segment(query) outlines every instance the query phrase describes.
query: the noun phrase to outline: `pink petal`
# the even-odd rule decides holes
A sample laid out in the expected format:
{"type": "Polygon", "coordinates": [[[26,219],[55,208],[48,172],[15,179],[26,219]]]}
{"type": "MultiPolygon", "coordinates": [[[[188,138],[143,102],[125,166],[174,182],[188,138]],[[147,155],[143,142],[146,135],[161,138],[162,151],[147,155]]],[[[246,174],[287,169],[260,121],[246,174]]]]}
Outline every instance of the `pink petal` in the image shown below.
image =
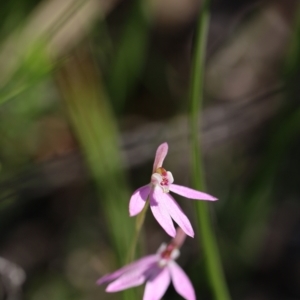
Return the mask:
{"type": "Polygon", "coordinates": [[[151,255],[141,259],[134,263],[128,266],[129,268],[123,274],[110,284],[107,286],[106,291],[109,292],[115,292],[119,291],[143,284],[145,281],[147,277],[146,273],[153,268],[154,263],[156,267],[156,264],[159,258],[157,255],[151,255]]]}
{"type": "Polygon", "coordinates": [[[170,194],[167,193],[163,195],[163,200],[167,208],[169,213],[172,218],[186,234],[192,237],[194,237],[194,232],[191,224],[189,220],[185,214],[183,212],[177,203],[170,194]]]}
{"type": "Polygon", "coordinates": [[[150,207],[154,216],[158,222],[162,227],[170,236],[175,237],[176,233],[176,231],[174,225],[167,208],[164,203],[164,194],[161,188],[159,187],[155,187],[153,191],[150,194],[150,207]]]}
{"type": "Polygon", "coordinates": [[[131,270],[133,271],[124,274],[107,286],[106,291],[107,292],[116,292],[124,290],[129,288],[138,286],[144,283],[146,279],[146,276],[138,270],[131,270]]]}
{"type": "Polygon", "coordinates": [[[148,197],[151,189],[150,185],[146,185],[136,190],[131,197],[129,204],[129,212],[130,216],[134,216],[140,213],[144,207],[148,197]]]}
{"type": "Polygon", "coordinates": [[[172,280],[174,287],[178,294],[180,294],[184,299],[189,300],[196,300],[195,292],[191,282],[187,275],[185,273],[177,263],[173,261],[170,261],[168,267],[170,271],[172,280]]]}
{"type": "Polygon", "coordinates": [[[155,172],[157,168],[162,167],[163,162],[167,154],[168,150],[168,145],[166,142],[162,144],[157,148],[154,164],[153,169],[153,173],[155,172]]]}
{"type": "Polygon", "coordinates": [[[112,273],[106,275],[97,280],[97,284],[99,285],[113,280],[121,276],[125,273],[128,272],[133,269],[143,269],[143,270],[149,266],[150,265],[158,261],[160,257],[155,254],[153,255],[146,256],[134,262],[119,269],[112,273]]]}
{"type": "Polygon", "coordinates": [[[143,300],[159,300],[162,298],[166,291],[170,283],[170,274],[168,269],[164,268],[156,277],[148,281],[147,281],[143,298],[143,300]]]}
{"type": "Polygon", "coordinates": [[[213,201],[218,200],[218,199],[210,195],[203,192],[198,191],[187,187],[174,184],[172,184],[169,186],[169,190],[171,191],[187,198],[199,200],[206,200],[213,201]]]}

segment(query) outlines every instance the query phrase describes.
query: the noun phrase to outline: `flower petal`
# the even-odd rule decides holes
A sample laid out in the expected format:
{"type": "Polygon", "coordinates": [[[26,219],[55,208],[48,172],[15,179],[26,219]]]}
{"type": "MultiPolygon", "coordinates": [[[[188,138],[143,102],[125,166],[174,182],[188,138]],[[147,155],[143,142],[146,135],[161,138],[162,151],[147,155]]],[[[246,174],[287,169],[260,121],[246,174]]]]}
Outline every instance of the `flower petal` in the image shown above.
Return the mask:
{"type": "Polygon", "coordinates": [[[203,192],[198,191],[184,186],[173,184],[172,183],[169,187],[169,190],[180,195],[190,199],[202,200],[206,200],[213,201],[218,200],[218,199],[210,195],[203,192]]]}
{"type": "Polygon", "coordinates": [[[143,300],[159,300],[162,298],[166,291],[170,283],[170,274],[168,269],[164,268],[160,273],[153,278],[148,280],[146,284],[144,293],[143,300]]]}
{"type": "Polygon", "coordinates": [[[168,145],[166,142],[162,144],[157,148],[154,164],[153,167],[153,174],[157,169],[157,168],[161,167],[166,156],[168,151],[168,145]]]}
{"type": "Polygon", "coordinates": [[[148,277],[147,273],[150,274],[157,270],[156,269],[157,263],[159,259],[159,255],[153,255],[147,256],[141,259],[130,265],[130,268],[114,281],[106,287],[106,292],[115,292],[130,288],[136,286],[143,284],[148,277]]]}
{"type": "Polygon", "coordinates": [[[161,258],[156,254],[152,255],[149,255],[142,258],[134,262],[119,269],[112,273],[103,276],[95,282],[99,285],[100,285],[104,283],[112,281],[121,276],[127,272],[129,272],[133,269],[139,269],[143,270],[152,264],[158,261],[161,258]]]}
{"type": "Polygon", "coordinates": [[[174,178],[171,172],[169,171],[167,171],[167,177],[169,184],[172,184],[174,182],[174,178]]]}
{"type": "Polygon", "coordinates": [[[133,287],[138,286],[144,283],[146,279],[146,277],[138,268],[134,270],[129,271],[131,272],[127,272],[111,283],[107,286],[106,291],[107,292],[116,292],[124,290],[133,287]]]}
{"type": "Polygon", "coordinates": [[[148,197],[151,189],[150,185],[146,185],[136,190],[131,197],[129,204],[129,212],[130,216],[134,216],[140,213],[144,207],[148,197]]]}
{"type": "Polygon", "coordinates": [[[192,237],[194,237],[194,232],[191,224],[189,220],[185,214],[183,212],[177,203],[170,194],[167,193],[163,195],[163,200],[167,208],[169,213],[172,218],[186,234],[192,237]]]}
{"type": "Polygon", "coordinates": [[[184,299],[189,300],[196,300],[195,292],[191,282],[187,275],[185,273],[182,269],[176,262],[172,261],[170,261],[168,267],[170,271],[172,280],[174,287],[178,294],[180,294],[184,299]]]}
{"type": "Polygon", "coordinates": [[[155,217],[157,221],[162,227],[170,236],[175,237],[176,233],[176,231],[174,225],[167,208],[164,203],[164,194],[161,188],[156,186],[152,192],[150,192],[150,207],[154,216],[155,217]]]}

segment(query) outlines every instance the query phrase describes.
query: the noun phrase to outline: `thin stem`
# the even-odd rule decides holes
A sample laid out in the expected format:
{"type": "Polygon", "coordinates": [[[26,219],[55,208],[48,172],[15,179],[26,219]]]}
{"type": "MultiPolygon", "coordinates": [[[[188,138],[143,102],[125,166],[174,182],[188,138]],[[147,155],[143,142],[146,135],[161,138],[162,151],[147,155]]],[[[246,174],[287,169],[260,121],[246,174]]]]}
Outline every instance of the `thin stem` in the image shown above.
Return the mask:
{"type": "Polygon", "coordinates": [[[147,200],[145,205],[141,213],[137,216],[136,221],[135,228],[135,232],[127,258],[126,263],[129,263],[134,260],[137,246],[138,241],[141,230],[144,223],[145,218],[149,205],[149,200],[147,200]]]}
{"type": "MultiPolygon", "coordinates": [[[[190,95],[191,110],[190,113],[191,145],[192,149],[193,165],[193,172],[194,188],[201,190],[205,190],[204,173],[201,152],[198,137],[198,125],[199,113],[202,109],[204,77],[204,70],[207,39],[210,15],[209,8],[210,1],[208,0],[203,2],[198,22],[195,47],[192,64],[190,95]]],[[[218,249],[217,242],[212,229],[208,204],[202,201],[196,201],[196,210],[198,229],[201,234],[201,245],[205,259],[208,276],[216,300],[230,300],[230,295],[225,280],[220,257],[218,249]]]]}

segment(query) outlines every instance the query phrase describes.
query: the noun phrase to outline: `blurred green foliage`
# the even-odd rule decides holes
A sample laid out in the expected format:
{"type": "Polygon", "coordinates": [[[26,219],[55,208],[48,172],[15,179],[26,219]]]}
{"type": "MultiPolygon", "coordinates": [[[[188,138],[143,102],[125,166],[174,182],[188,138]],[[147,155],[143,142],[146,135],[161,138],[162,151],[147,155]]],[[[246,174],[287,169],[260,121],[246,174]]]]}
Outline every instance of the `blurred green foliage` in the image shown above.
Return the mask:
{"type": "MultiPolygon", "coordinates": [[[[151,167],[150,159],[137,167],[131,167],[124,158],[124,144],[130,149],[146,143],[149,136],[156,143],[162,133],[148,131],[122,144],[125,129],[137,128],[153,120],[165,122],[188,110],[188,86],[195,28],[199,7],[187,2],[178,7],[174,3],[166,9],[156,1],[97,1],[89,0],[51,1],[25,1],[13,0],[1,4],[0,33],[0,181],[2,185],[0,207],[0,232],[1,254],[21,265],[29,276],[24,288],[26,299],[120,299],[120,294],[107,294],[93,283],[96,278],[122,265],[126,259],[133,236],[135,219],[128,217],[128,203],[130,195],[141,182],[149,182],[151,167]],[[50,176],[52,165],[63,165],[59,159],[74,155],[81,156],[75,161],[84,161],[84,166],[77,174],[70,166],[50,176]],[[61,183],[68,175],[76,177],[66,184],[61,183]],[[88,175],[81,174],[83,168],[88,175]]],[[[217,3],[212,6],[211,37],[199,49],[202,61],[193,61],[194,70],[203,72],[195,79],[193,139],[198,140],[199,95],[203,93],[204,106],[223,107],[223,94],[219,99],[210,93],[205,83],[211,78],[204,75],[203,61],[206,47],[208,64],[218,61],[218,55],[225,54],[231,42],[235,46],[225,63],[231,62],[228,73],[238,74],[226,77],[228,90],[240,90],[245,82],[254,82],[249,65],[257,68],[257,77],[265,67],[260,61],[264,51],[263,41],[253,46],[250,31],[243,28],[260,28],[252,35],[257,36],[265,29],[260,23],[251,25],[260,11],[276,12],[274,20],[281,32],[292,31],[281,43],[287,42],[289,48],[277,54],[278,74],[272,74],[283,87],[271,106],[257,111],[257,118],[275,107],[274,113],[245,137],[238,135],[239,124],[234,128],[241,141],[230,140],[204,154],[206,160],[202,161],[199,149],[195,148],[198,155],[191,161],[188,154],[180,150],[180,160],[169,163],[186,182],[189,162],[198,170],[205,165],[208,188],[221,199],[212,208],[212,224],[221,247],[220,253],[233,299],[246,299],[251,285],[255,287],[255,277],[265,267],[260,267],[262,253],[273,246],[266,245],[267,231],[272,232],[272,218],[290,201],[299,209],[299,189],[284,193],[288,181],[297,176],[298,156],[289,156],[298,147],[300,119],[299,96],[299,9],[290,3],[288,13],[283,6],[272,6],[273,2],[254,8],[250,19],[243,20],[234,0],[229,1],[232,7],[225,8],[217,3]],[[238,20],[238,28],[227,31],[216,8],[218,6],[226,20],[238,20]],[[253,52],[250,63],[242,68],[239,64],[253,52]],[[284,173],[288,165],[295,165],[293,171],[284,173]],[[230,15],[236,9],[238,15],[230,15]],[[285,199],[277,199],[283,193],[285,199]]],[[[197,247],[195,241],[187,241],[181,261],[194,283],[199,297],[210,300],[209,283],[203,265],[207,263],[207,253],[198,257],[205,245],[197,247]]],[[[158,235],[156,225],[149,216],[146,220],[145,234],[142,238],[142,248],[146,248],[148,253],[153,252],[166,237],[158,235]]],[[[296,279],[280,290],[279,277],[271,281],[271,299],[289,299],[300,297],[296,279]]],[[[283,228],[291,226],[281,246],[281,257],[277,257],[276,263],[286,265],[279,259],[289,257],[286,252],[292,239],[299,239],[298,235],[290,236],[299,219],[283,215],[283,228]]],[[[125,299],[136,299],[143,289],[135,289],[123,294],[125,299]]],[[[180,299],[171,288],[165,299],[180,299]]],[[[166,137],[175,144],[180,131],[166,137]]],[[[185,207],[194,221],[193,210],[188,203],[185,207]]],[[[218,123],[218,113],[211,115],[213,125],[218,123]]],[[[213,82],[214,92],[218,92],[221,82],[213,82]]],[[[262,78],[259,87],[269,84],[267,78],[262,78]]],[[[226,136],[226,124],[219,124],[224,129],[218,134],[226,136]]],[[[270,61],[272,44],[266,51],[270,61]]]]}

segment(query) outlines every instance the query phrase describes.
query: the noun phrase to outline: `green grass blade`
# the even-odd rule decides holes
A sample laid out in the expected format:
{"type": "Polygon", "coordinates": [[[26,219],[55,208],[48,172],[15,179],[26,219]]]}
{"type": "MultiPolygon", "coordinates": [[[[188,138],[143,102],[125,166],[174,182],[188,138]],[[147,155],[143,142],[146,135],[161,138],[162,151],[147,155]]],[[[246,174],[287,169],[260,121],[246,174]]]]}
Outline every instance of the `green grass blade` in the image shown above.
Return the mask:
{"type": "MultiPolygon", "coordinates": [[[[116,251],[120,267],[124,264],[134,230],[134,220],[129,217],[128,208],[128,203],[130,195],[127,185],[118,142],[118,133],[113,115],[112,114],[104,92],[101,88],[101,81],[94,68],[93,61],[90,56],[89,52],[85,49],[72,57],[64,66],[60,71],[58,78],[60,88],[65,100],[67,110],[69,114],[71,123],[77,136],[81,146],[91,173],[96,182],[97,187],[99,194],[99,207],[101,211],[100,215],[105,216],[107,223],[107,228],[116,251]]],[[[134,294],[134,290],[124,291],[124,299],[128,300],[135,299],[134,294]]]]}
{"type": "MultiPolygon", "coordinates": [[[[198,24],[196,40],[193,59],[190,95],[191,110],[190,115],[191,141],[192,150],[193,174],[194,187],[199,190],[205,190],[204,173],[201,153],[198,136],[198,124],[199,112],[201,111],[203,99],[204,71],[204,65],[209,21],[210,17],[209,8],[209,1],[205,1],[202,6],[198,24]]],[[[225,280],[216,239],[214,235],[209,214],[209,208],[207,203],[200,201],[196,202],[197,227],[201,235],[201,245],[206,263],[207,271],[209,279],[216,300],[229,300],[230,297],[225,280]]]]}

